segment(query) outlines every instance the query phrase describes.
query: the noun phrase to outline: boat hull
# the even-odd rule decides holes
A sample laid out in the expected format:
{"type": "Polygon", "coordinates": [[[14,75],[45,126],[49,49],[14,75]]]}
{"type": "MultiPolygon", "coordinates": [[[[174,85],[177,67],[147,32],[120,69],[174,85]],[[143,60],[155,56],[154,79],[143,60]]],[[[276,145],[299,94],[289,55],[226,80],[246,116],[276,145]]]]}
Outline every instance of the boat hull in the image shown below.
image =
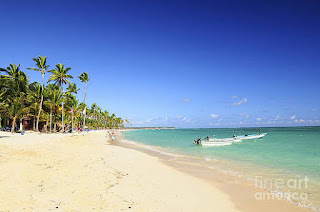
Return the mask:
{"type": "Polygon", "coordinates": [[[258,139],[262,138],[267,135],[267,133],[263,133],[263,134],[250,135],[246,136],[237,136],[236,139],[247,140],[254,139],[258,139]]]}
{"type": "Polygon", "coordinates": [[[202,141],[200,145],[203,146],[223,146],[230,145],[233,143],[231,142],[216,142],[208,141],[204,141],[203,143],[202,141]]]}

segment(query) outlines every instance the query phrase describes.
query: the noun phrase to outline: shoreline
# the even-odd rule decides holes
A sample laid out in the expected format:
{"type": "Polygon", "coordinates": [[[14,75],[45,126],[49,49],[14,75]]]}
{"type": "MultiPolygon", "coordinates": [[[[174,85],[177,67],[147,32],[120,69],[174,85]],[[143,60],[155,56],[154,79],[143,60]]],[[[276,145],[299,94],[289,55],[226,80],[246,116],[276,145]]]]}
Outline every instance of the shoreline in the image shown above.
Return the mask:
{"type": "Polygon", "coordinates": [[[182,172],[198,178],[204,180],[228,195],[239,210],[252,212],[259,211],[291,211],[295,212],[304,211],[314,211],[310,208],[297,206],[295,203],[283,199],[277,200],[255,200],[255,192],[270,193],[268,190],[260,188],[255,188],[252,182],[217,170],[206,167],[202,164],[198,164],[190,159],[184,160],[184,158],[179,157],[177,159],[169,153],[167,154],[151,148],[146,148],[139,144],[134,144],[137,142],[132,142],[128,143],[120,134],[118,144],[115,144],[123,147],[143,152],[154,157],[159,158],[161,162],[182,172]]]}

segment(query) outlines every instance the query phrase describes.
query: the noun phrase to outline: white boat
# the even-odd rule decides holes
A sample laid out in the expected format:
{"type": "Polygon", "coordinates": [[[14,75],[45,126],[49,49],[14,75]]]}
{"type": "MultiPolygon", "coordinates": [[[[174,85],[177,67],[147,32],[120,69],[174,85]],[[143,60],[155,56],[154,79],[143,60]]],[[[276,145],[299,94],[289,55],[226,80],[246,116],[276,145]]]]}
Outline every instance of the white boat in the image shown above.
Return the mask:
{"type": "Polygon", "coordinates": [[[208,141],[211,142],[211,141],[218,142],[232,142],[236,139],[234,138],[209,138],[208,141]]]}
{"type": "Polygon", "coordinates": [[[241,142],[242,140],[257,139],[263,138],[263,137],[267,135],[267,133],[264,133],[260,134],[254,134],[250,135],[236,136],[232,138],[209,138],[205,141],[202,141],[200,137],[196,140],[194,140],[194,143],[198,145],[205,146],[223,146],[230,145],[234,142],[241,142]]]}
{"type": "Polygon", "coordinates": [[[229,142],[213,141],[201,141],[199,145],[206,146],[222,146],[231,145],[232,143],[233,142],[229,142]]]}
{"type": "Polygon", "coordinates": [[[251,135],[237,136],[234,138],[244,140],[254,139],[258,139],[262,138],[267,135],[267,133],[264,133],[260,134],[255,134],[251,135]]]}
{"type": "Polygon", "coordinates": [[[242,140],[257,139],[263,138],[263,137],[267,135],[267,133],[262,133],[264,134],[256,134],[250,135],[236,136],[232,138],[210,138],[206,141],[202,141],[201,138],[197,138],[199,139],[193,142],[198,145],[205,146],[223,146],[230,145],[234,142],[242,142],[242,140]]]}

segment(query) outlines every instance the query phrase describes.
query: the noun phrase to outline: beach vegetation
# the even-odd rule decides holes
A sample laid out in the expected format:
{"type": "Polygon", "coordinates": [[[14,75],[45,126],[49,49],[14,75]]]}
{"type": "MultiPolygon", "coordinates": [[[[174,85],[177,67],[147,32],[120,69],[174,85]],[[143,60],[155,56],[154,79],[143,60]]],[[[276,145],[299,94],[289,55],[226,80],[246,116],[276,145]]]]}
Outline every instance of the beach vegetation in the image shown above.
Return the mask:
{"type": "Polygon", "coordinates": [[[59,63],[52,70],[48,70],[49,65],[46,57],[39,56],[33,59],[35,66],[34,68],[27,68],[27,70],[33,70],[41,73],[41,78],[40,82],[30,82],[27,73],[21,70],[21,65],[11,64],[5,68],[0,68],[0,127],[9,127],[12,133],[27,130],[31,130],[49,133],[52,132],[70,132],[78,129],[82,130],[86,128],[93,129],[124,128],[124,120],[113,113],[111,116],[109,110],[103,110],[102,107],[95,103],[91,105],[86,105],[87,88],[89,79],[89,74],[85,71],[78,77],[81,83],[85,83],[84,97],[81,103],[77,97],[80,91],[76,83],[78,82],[72,82],[73,77],[71,73],[72,68],[59,63]],[[51,74],[47,83],[43,82],[47,71],[51,74]],[[67,85],[66,91],[63,90],[64,85],[67,85]]]}

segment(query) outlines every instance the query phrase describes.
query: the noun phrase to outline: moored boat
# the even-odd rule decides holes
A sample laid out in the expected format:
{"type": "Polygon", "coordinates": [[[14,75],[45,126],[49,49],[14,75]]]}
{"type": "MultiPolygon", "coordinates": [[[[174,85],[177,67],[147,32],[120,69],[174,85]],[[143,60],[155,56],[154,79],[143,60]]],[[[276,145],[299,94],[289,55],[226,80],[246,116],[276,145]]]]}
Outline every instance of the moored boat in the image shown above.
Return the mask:
{"type": "Polygon", "coordinates": [[[209,137],[209,136],[205,138],[207,140],[202,142],[201,137],[200,137],[194,141],[195,144],[203,146],[221,146],[230,145],[234,142],[240,142],[243,140],[258,139],[262,138],[267,135],[267,133],[263,133],[261,134],[257,134],[247,135],[237,136],[235,135],[231,138],[213,138],[209,137]]]}
{"type": "Polygon", "coordinates": [[[223,146],[230,145],[234,142],[230,141],[228,142],[216,141],[202,141],[201,140],[200,145],[205,146],[223,146]]]}
{"type": "Polygon", "coordinates": [[[244,140],[254,139],[258,139],[262,138],[267,135],[267,133],[263,133],[261,134],[256,134],[248,135],[236,136],[233,138],[244,140]]]}

